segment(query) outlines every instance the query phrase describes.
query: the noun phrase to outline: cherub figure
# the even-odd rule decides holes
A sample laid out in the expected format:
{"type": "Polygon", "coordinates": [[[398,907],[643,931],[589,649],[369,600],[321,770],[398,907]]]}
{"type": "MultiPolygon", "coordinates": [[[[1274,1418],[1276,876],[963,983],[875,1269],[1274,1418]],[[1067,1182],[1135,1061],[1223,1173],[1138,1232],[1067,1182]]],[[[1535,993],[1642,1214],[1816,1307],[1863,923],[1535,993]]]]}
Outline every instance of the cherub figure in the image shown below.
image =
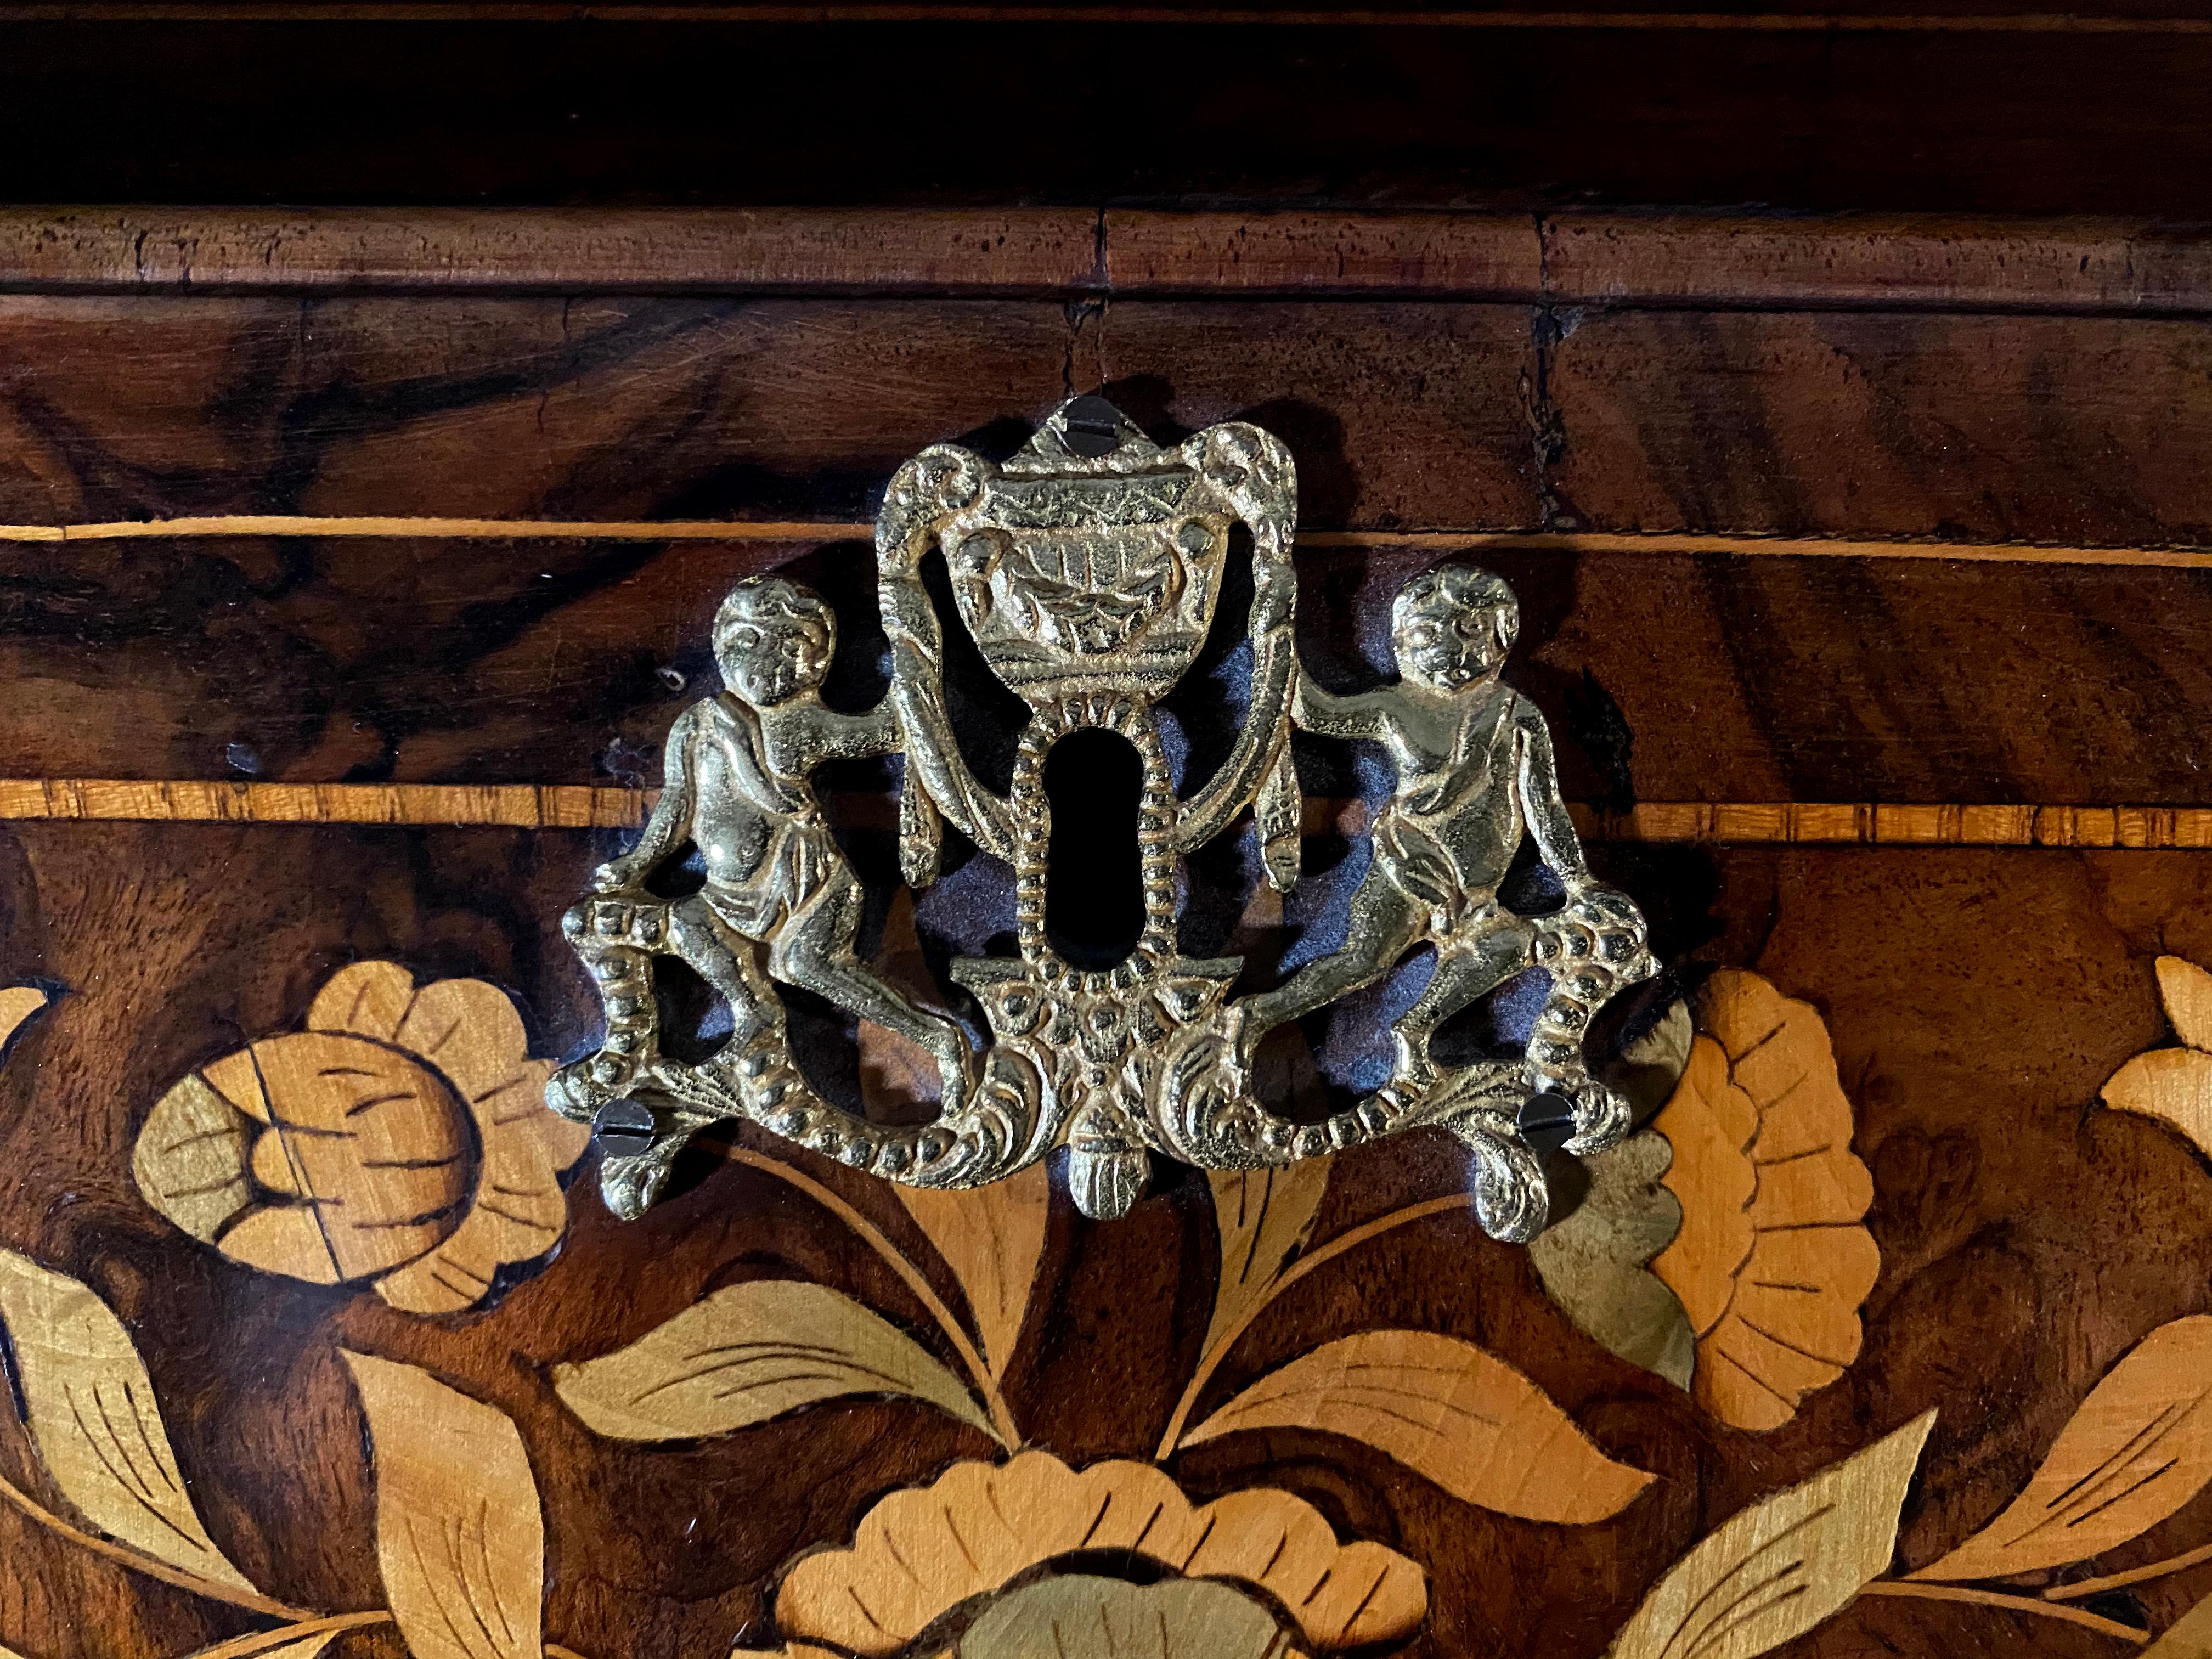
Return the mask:
{"type": "Polygon", "coordinates": [[[724,599],[713,624],[712,646],[726,690],[684,710],[667,739],[663,791],[636,848],[597,869],[592,884],[599,892],[638,891],[652,872],[690,839],[705,864],[703,889],[671,907],[672,944],[731,1005],[733,1049],[741,1049],[764,1022],[740,964],[758,942],[766,945],[769,975],[805,988],[919,1044],[937,1060],[947,1111],[967,1097],[971,1054],[965,1034],[951,1020],[927,1013],[859,963],[854,950],[864,894],[806,780],[823,762],[898,752],[902,734],[888,700],[864,715],[844,715],[823,706],[817,693],[835,656],[835,614],[814,591],[780,577],[742,580],[724,599]]]}
{"type": "Polygon", "coordinates": [[[1419,1090],[1435,1079],[1429,1040],[1443,1022],[1534,962],[1540,926],[1504,909],[1496,895],[1526,830],[1573,900],[1594,886],[1560,793],[1548,731],[1540,713],[1499,678],[1518,629],[1517,601],[1498,577],[1471,566],[1448,563],[1413,578],[1395,598],[1391,643],[1401,676],[1398,684],[1348,697],[1332,695],[1300,673],[1295,717],[1302,727],[1330,736],[1381,742],[1396,769],[1395,793],[1371,825],[1371,865],[1352,899],[1346,947],[1304,968],[1277,989],[1241,1001],[1239,1046],[1248,1058],[1265,1033],[1378,981],[1413,947],[1427,941],[1438,951],[1433,976],[1416,1002],[1394,1025],[1396,1082],[1419,1090]]]}

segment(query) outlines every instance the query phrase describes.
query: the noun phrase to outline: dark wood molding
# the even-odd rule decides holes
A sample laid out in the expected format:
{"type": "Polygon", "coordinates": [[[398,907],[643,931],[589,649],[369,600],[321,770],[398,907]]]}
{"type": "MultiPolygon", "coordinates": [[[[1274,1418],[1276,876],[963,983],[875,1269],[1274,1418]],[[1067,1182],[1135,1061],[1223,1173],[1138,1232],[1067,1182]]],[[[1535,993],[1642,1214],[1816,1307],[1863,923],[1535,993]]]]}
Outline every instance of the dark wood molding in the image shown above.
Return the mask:
{"type": "Polygon", "coordinates": [[[1531,213],[1592,206],[2212,216],[2212,136],[2201,118],[2212,52],[2202,1],[2129,0],[2065,15],[1954,1],[1893,12],[1701,11],[1203,12],[982,12],[653,9],[453,10],[434,0],[424,7],[209,11],[35,4],[0,13],[0,201],[356,205],[1075,206],[1479,207],[1531,213]],[[917,88],[990,87],[989,120],[946,125],[921,116],[917,88]],[[1159,66],[1204,65],[1195,82],[1159,66]]]}
{"type": "Polygon", "coordinates": [[[188,210],[125,207],[0,209],[0,292],[59,294],[549,292],[1098,297],[1376,297],[1474,300],[1615,308],[1851,309],[2187,315],[2212,311],[2212,225],[2120,219],[2033,220],[1931,215],[1782,216],[1751,213],[1224,212],[1083,209],[470,209],[188,210]]]}
{"type": "Polygon", "coordinates": [[[477,210],[460,208],[284,210],[92,207],[78,209],[0,209],[0,290],[61,293],[237,292],[586,292],[1057,295],[1100,289],[1098,213],[1064,209],[877,210],[603,209],[477,210]]]}

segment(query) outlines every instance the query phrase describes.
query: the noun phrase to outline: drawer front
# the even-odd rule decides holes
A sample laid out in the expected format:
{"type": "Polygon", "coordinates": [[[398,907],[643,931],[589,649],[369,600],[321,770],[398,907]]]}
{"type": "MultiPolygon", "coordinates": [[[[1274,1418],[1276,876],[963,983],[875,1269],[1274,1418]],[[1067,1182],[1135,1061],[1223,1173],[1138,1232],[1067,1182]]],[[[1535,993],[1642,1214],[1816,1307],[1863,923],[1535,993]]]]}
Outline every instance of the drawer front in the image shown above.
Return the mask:
{"type": "MultiPolygon", "coordinates": [[[[1409,1654],[1658,1656],[2125,1651],[2212,1596],[2212,335],[2202,245],[2177,237],[2137,262],[2121,231],[1485,216],[438,214],[21,217],[0,301],[0,1647],[70,1655],[1409,1654]],[[1072,1105],[1024,1168],[972,1191],[902,1183],[894,1164],[944,1079],[926,1042],[950,1018],[989,1036],[953,964],[1014,959],[1022,899],[957,809],[935,878],[901,762],[914,682],[878,601],[885,488],[909,457],[953,443],[1014,476],[1070,394],[1096,393],[1169,448],[1223,422],[1272,434],[1294,461],[1301,672],[1344,708],[1399,708],[1407,586],[1441,563],[1487,568],[1518,616],[1504,677],[1539,738],[1510,777],[1446,742],[1425,793],[1278,683],[1301,871],[1285,893],[1240,820],[1175,868],[1176,949],[1240,959],[1226,995],[1364,951],[1370,971],[1257,1047],[1250,1076],[1304,1153],[1208,1169],[1139,1146],[1125,1215],[1091,1187],[1072,1105]],[[1518,1063],[1571,968],[1546,956],[1561,799],[1589,879],[1626,895],[1647,928],[1653,971],[1620,994],[1581,1045],[1632,1115],[1585,1156],[1552,1151],[1525,1110],[1496,1133],[1535,1150],[1552,1224],[1516,1243],[1479,1204],[1493,1153],[1442,1109],[1388,1134],[1355,1126],[1404,1082],[1391,1042],[1452,973],[1485,993],[1442,1021],[1438,1061],[1455,1078],[1518,1063]],[[672,1129],[543,1104],[556,1068],[627,1062],[620,974],[592,974],[620,929],[687,926],[721,943],[626,932],[672,1057],[697,1061],[729,1036],[712,964],[740,961],[834,1128],[780,1133],[776,1103],[735,1073],[641,1188],[639,1158],[672,1129]],[[835,624],[822,703],[854,750],[811,778],[716,663],[733,588],[835,624]],[[595,872],[639,843],[675,747],[708,768],[673,835],[756,840],[594,931],[595,872]],[[1455,801],[1507,802],[1534,831],[1512,874],[1486,880],[1455,801]]],[[[1256,613],[1273,555],[1231,553],[1212,644],[1155,713],[1186,800],[1267,696],[1256,613]]],[[[1030,1091],[1153,1100],[1167,1040],[1097,1048],[1143,988],[1036,1024],[1030,1091]]],[[[959,627],[978,600],[939,592],[957,764],[988,793],[1021,777],[1022,708],[959,627]]],[[[1116,858],[1103,775],[1034,786],[1051,794],[1056,950],[1079,938],[1116,858]]],[[[1123,602],[1150,542],[1054,568],[1085,605],[1123,602]]],[[[790,617],[752,611],[738,660],[790,617]]]]}

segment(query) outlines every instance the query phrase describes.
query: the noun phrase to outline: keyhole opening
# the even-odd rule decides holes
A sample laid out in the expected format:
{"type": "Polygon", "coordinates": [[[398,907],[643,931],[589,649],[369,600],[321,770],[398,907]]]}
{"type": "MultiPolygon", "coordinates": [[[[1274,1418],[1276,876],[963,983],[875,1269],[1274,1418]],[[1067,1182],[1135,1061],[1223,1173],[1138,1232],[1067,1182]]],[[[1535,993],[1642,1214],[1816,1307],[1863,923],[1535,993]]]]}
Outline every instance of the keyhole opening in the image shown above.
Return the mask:
{"type": "Polygon", "coordinates": [[[1115,967],[1131,953],[1142,935],[1146,921],[1138,828],[1144,765],[1134,746],[1116,732],[1094,728],[1073,732],[1055,743],[1042,768],[1042,783],[1050,807],[1045,920],[1047,940],[1064,960],[1080,969],[1100,970],[1115,967]]]}

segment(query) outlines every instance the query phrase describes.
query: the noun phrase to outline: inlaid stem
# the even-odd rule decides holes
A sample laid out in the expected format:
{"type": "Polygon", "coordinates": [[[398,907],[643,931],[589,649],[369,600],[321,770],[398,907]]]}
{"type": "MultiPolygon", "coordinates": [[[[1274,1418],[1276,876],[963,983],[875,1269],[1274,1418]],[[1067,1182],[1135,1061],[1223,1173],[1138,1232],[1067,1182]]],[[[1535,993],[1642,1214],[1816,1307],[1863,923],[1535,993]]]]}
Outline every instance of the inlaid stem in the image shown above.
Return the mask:
{"type": "Polygon", "coordinates": [[[880,1230],[855,1207],[829,1188],[789,1165],[742,1146],[732,1146],[723,1154],[728,1161],[758,1170],[787,1182],[836,1215],[882,1258],[927,1310],[959,1358],[982,1399],[998,1438],[1011,1450],[1021,1446],[1022,1436],[1002,1392],[981,1353],[952,1313],[917,1269],[880,1230]]]}
{"type": "Polygon", "coordinates": [[[2212,1543],[2193,1550],[2117,1573],[2049,1588],[2042,1593],[2045,1600],[2057,1601],[2073,1601],[2179,1572],[2212,1560],[2212,1543]]]}
{"type": "Polygon", "coordinates": [[[33,1522],[67,1541],[137,1572],[210,1599],[219,1600],[274,1617],[299,1620],[316,1616],[311,1612],[231,1584],[205,1578],[75,1527],[46,1508],[7,1480],[0,1476],[0,1497],[33,1522]]]}
{"type": "Polygon", "coordinates": [[[1470,1209],[1470,1201],[1463,1195],[1451,1195],[1414,1204],[1349,1230],[1294,1261],[1243,1316],[1228,1327],[1202,1356],[1176,1405],[1154,1455],[1155,1461],[1164,1462],[1179,1445],[1196,1403],[1218,1366],[1264,1310],[1292,1285],[1329,1261],[1396,1227],[1428,1216],[1470,1209]]]}
{"type": "Polygon", "coordinates": [[[1962,1587],[1878,1580],[1865,1586],[1860,1594],[1969,1603],[2057,1619],[2137,1644],[2147,1641],[2148,1632],[2076,1608],[2034,1598],[1962,1587]]]}

